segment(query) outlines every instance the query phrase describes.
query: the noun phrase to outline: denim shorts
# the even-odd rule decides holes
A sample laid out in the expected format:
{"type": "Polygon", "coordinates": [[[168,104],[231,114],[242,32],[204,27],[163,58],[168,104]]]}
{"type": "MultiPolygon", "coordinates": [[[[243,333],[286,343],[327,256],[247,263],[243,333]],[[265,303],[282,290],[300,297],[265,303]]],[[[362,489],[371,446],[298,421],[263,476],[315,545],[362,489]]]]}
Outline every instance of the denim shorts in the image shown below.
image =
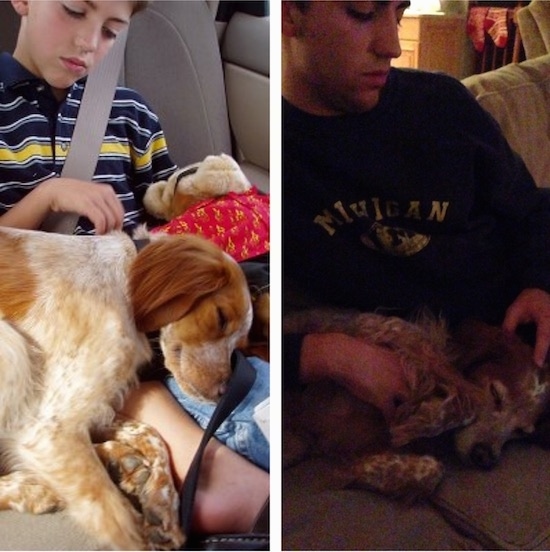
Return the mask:
{"type": "MultiPolygon", "coordinates": [[[[256,371],[256,379],[252,388],[240,404],[220,426],[215,434],[216,438],[230,448],[265,470],[269,472],[269,443],[253,417],[255,407],[270,396],[270,372],[268,363],[256,357],[248,357],[249,361],[256,371]]],[[[207,425],[216,406],[213,402],[206,402],[191,396],[181,390],[171,373],[164,380],[165,385],[178,402],[198,423],[204,429],[207,425]]]]}

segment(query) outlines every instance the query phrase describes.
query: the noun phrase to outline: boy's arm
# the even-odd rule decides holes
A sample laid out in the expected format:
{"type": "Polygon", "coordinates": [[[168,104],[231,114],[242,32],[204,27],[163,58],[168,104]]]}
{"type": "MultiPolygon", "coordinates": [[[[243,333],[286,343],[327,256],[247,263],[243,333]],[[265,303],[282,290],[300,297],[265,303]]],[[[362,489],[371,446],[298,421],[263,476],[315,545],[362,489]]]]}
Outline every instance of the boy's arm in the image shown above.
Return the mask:
{"type": "Polygon", "coordinates": [[[0,225],[26,229],[38,229],[50,212],[73,212],[90,219],[94,226],[97,234],[103,234],[111,230],[122,228],[124,213],[121,203],[110,185],[87,182],[74,179],[62,178],[52,178],[41,183],[5,213],[0,216],[0,225]]]}

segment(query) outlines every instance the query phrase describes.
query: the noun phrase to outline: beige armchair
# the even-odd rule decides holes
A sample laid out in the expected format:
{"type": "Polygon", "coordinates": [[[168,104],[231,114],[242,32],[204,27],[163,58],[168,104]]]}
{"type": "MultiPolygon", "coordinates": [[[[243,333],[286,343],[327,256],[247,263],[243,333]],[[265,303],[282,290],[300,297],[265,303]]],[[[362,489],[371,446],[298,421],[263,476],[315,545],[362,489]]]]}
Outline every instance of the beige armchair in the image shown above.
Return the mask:
{"type": "Polygon", "coordinates": [[[527,59],[533,58],[550,53],[550,2],[547,0],[532,0],[528,5],[517,11],[517,20],[527,59]]]}

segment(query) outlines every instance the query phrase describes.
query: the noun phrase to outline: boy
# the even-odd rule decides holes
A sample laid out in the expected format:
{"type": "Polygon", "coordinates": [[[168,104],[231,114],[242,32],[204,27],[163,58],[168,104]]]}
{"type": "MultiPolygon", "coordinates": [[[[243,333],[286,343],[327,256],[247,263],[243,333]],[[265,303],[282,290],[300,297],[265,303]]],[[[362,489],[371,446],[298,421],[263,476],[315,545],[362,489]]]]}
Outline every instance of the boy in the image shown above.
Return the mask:
{"type": "Polygon", "coordinates": [[[118,88],[93,183],[59,177],[68,151],[78,109],[84,88],[82,80],[107,53],[120,31],[128,26],[133,13],[144,7],[144,2],[83,2],[79,1],[53,2],[13,1],[13,7],[21,17],[21,26],[13,57],[5,52],[0,59],[0,78],[3,83],[0,100],[3,107],[0,164],[3,185],[0,191],[0,224],[31,229],[38,229],[50,211],[75,212],[81,215],[74,233],[104,233],[114,229],[129,231],[143,218],[142,198],[147,184],[171,173],[176,168],[168,155],[163,134],[156,116],[135,91],[118,88]]]}
{"type": "MultiPolygon", "coordinates": [[[[37,0],[13,0],[12,5],[22,19],[14,55],[1,54],[0,66],[0,225],[38,229],[50,212],[75,212],[80,215],[75,234],[104,233],[114,229],[130,230],[144,219],[142,199],[147,183],[166,178],[174,170],[157,117],[138,94],[127,89],[117,89],[93,183],[59,177],[69,146],[84,85],[82,80],[107,53],[120,31],[129,25],[132,15],[145,7],[146,2],[129,1],[37,0]]],[[[204,532],[237,532],[249,530],[269,491],[269,476],[215,440],[207,449],[194,515],[194,530],[204,532]]],[[[201,436],[201,431],[179,406],[165,388],[155,381],[142,385],[128,397],[123,412],[157,427],[172,452],[173,469],[178,486],[186,473],[201,436]]]]}

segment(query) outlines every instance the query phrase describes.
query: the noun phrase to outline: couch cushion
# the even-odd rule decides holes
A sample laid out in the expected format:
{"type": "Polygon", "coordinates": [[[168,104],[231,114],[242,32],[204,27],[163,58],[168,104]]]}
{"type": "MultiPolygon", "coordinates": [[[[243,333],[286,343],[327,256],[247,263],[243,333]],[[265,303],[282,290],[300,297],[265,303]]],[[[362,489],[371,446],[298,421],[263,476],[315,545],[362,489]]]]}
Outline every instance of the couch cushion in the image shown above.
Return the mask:
{"type": "Polygon", "coordinates": [[[528,5],[518,10],[517,15],[518,25],[527,58],[533,58],[544,55],[550,52],[550,3],[546,0],[532,0],[528,5]]]}
{"type": "Polygon", "coordinates": [[[477,470],[456,464],[448,469],[447,475],[433,498],[433,503],[457,530],[462,531],[489,549],[518,550],[549,550],[550,542],[550,452],[537,446],[516,442],[509,444],[498,466],[490,471],[477,470]]]}
{"type": "Polygon", "coordinates": [[[500,125],[512,148],[521,155],[538,185],[550,187],[550,54],[517,64],[510,64],[496,70],[468,77],[462,81],[474,95],[481,106],[494,116],[500,125]]]}
{"type": "Polygon", "coordinates": [[[288,550],[477,550],[550,550],[550,451],[522,442],[509,443],[500,462],[494,470],[486,471],[462,465],[450,450],[451,442],[447,437],[427,443],[444,461],[446,472],[443,480],[436,492],[428,501],[409,504],[387,498],[370,491],[349,488],[348,481],[336,474],[334,465],[319,458],[304,460],[284,470],[283,481],[283,549],[288,550]]]}
{"type": "Polygon", "coordinates": [[[435,508],[423,503],[409,505],[383,497],[369,491],[345,488],[332,478],[332,467],[322,459],[311,459],[285,470],[283,480],[283,513],[282,550],[481,550],[480,544],[457,531],[435,508]]]}

